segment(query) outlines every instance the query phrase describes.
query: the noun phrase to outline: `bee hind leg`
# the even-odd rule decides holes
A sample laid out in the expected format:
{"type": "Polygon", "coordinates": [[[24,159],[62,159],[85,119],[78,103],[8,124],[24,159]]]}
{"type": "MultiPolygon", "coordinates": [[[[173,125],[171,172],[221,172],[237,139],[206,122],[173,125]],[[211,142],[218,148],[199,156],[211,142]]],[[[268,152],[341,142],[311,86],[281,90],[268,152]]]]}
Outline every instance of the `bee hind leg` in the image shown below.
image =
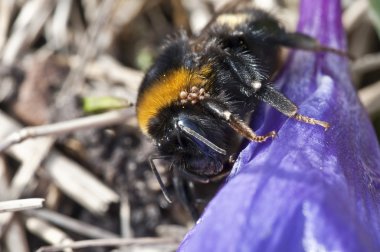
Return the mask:
{"type": "Polygon", "coordinates": [[[269,85],[263,85],[258,92],[255,93],[256,98],[268,104],[276,109],[280,112],[287,116],[308,124],[317,125],[323,127],[326,131],[330,127],[329,123],[306,116],[298,113],[298,107],[290,100],[281,93],[271,86],[269,85]]]}
{"type": "Polygon", "coordinates": [[[352,61],[355,57],[345,51],[335,48],[330,47],[323,45],[317,40],[309,35],[297,32],[291,33],[292,32],[287,32],[283,30],[280,30],[274,34],[270,39],[270,40],[280,45],[297,49],[307,50],[311,51],[322,52],[330,52],[342,56],[350,58],[352,61]]]}

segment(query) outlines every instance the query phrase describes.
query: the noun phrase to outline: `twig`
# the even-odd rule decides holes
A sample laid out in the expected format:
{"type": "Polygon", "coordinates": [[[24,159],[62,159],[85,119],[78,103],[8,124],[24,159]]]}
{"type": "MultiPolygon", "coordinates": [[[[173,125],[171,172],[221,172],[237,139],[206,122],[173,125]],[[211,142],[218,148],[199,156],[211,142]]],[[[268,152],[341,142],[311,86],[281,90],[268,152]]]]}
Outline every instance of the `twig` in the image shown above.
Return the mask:
{"type": "Polygon", "coordinates": [[[51,29],[51,41],[55,49],[62,49],[67,44],[68,38],[68,24],[71,10],[72,6],[72,0],[60,0],[62,1],[57,1],[57,5],[55,11],[53,15],[51,29]]]}
{"type": "Polygon", "coordinates": [[[9,174],[7,171],[7,167],[4,157],[0,156],[0,192],[3,192],[1,193],[0,194],[0,200],[8,200],[9,179],[9,174]]]}
{"type": "Polygon", "coordinates": [[[19,218],[15,218],[10,224],[7,231],[6,235],[4,239],[7,249],[8,252],[29,252],[28,244],[26,236],[24,227],[19,218]]]}
{"type": "Polygon", "coordinates": [[[371,54],[368,54],[358,59],[352,64],[351,69],[355,74],[359,74],[359,75],[364,73],[378,69],[380,69],[380,53],[375,53],[371,54]]]}
{"type": "Polygon", "coordinates": [[[121,197],[120,208],[119,212],[120,218],[120,226],[122,237],[129,238],[133,237],[134,236],[132,227],[131,226],[131,211],[127,193],[123,193],[121,197]]]}
{"type": "Polygon", "coordinates": [[[10,0],[12,1],[1,1],[0,4],[0,55],[1,55],[3,47],[6,41],[7,34],[9,29],[13,13],[15,9],[16,1],[14,0],[10,0]]]}
{"type": "Polygon", "coordinates": [[[66,216],[53,211],[42,209],[40,210],[35,210],[27,211],[25,214],[39,218],[52,223],[59,226],[76,233],[90,238],[116,238],[119,236],[115,234],[103,229],[66,216]]]}
{"type": "Polygon", "coordinates": [[[159,237],[172,237],[182,240],[188,232],[189,230],[190,229],[183,226],[175,224],[161,224],[156,227],[155,231],[159,237]]]}
{"type": "Polygon", "coordinates": [[[133,114],[133,110],[129,109],[123,109],[125,110],[120,110],[108,112],[102,114],[90,116],[69,121],[61,122],[53,124],[32,127],[28,127],[24,128],[17,132],[13,133],[0,143],[0,153],[1,153],[12,145],[24,141],[25,139],[38,137],[52,135],[57,135],[83,129],[94,128],[106,126],[115,124],[120,123],[131,117],[133,114]]]}
{"type": "Polygon", "coordinates": [[[0,213],[11,212],[20,211],[28,209],[39,208],[43,206],[44,199],[38,198],[33,198],[29,199],[25,199],[15,200],[0,202],[0,213]]]}
{"type": "Polygon", "coordinates": [[[207,7],[207,4],[203,1],[182,1],[182,2],[184,6],[187,10],[189,14],[189,20],[191,29],[194,33],[198,33],[202,30],[212,17],[210,12],[207,7]]]}
{"type": "MultiPolygon", "coordinates": [[[[8,192],[0,191],[0,195],[1,199],[6,200],[15,199],[19,197],[23,191],[26,185],[29,184],[33,177],[35,172],[39,166],[41,162],[49,151],[53,141],[50,137],[44,137],[36,139],[31,139],[23,144],[12,146],[9,152],[13,157],[21,163],[21,167],[17,171],[11,182],[11,187],[8,192]]],[[[21,129],[20,124],[15,121],[15,120],[4,113],[0,111],[0,139],[4,139],[13,132],[15,132],[21,129]]]]}
{"type": "Polygon", "coordinates": [[[363,17],[358,25],[358,30],[357,28],[351,37],[350,42],[350,55],[352,55],[355,57],[369,53],[374,45],[374,40],[369,38],[373,38],[370,36],[376,36],[374,31],[370,24],[370,21],[368,16],[363,16],[363,17]],[[368,39],[363,40],[362,38],[368,38],[368,39]]]}
{"type": "MultiPolygon", "coordinates": [[[[21,163],[21,167],[17,171],[9,185],[4,182],[6,172],[2,170],[2,184],[0,192],[0,199],[3,200],[17,199],[27,187],[33,181],[34,175],[40,164],[50,149],[52,139],[49,137],[30,140],[20,145],[13,146],[9,151],[11,155],[21,163]]],[[[13,119],[9,117],[0,111],[0,140],[6,136],[11,132],[20,129],[20,125],[16,123],[13,119]]],[[[13,217],[14,213],[12,212],[8,212],[0,215],[0,239],[4,235],[13,217]]]]}
{"type": "Polygon", "coordinates": [[[15,157],[22,163],[16,174],[14,176],[11,182],[11,185],[8,194],[13,200],[20,197],[25,189],[33,180],[35,174],[41,163],[49,153],[54,142],[54,137],[44,137],[41,138],[30,140],[21,145],[16,145],[11,148],[10,153],[15,157]]]}
{"type": "MultiPolygon", "coordinates": [[[[46,190],[47,192],[47,193],[45,197],[45,204],[46,208],[53,210],[56,210],[60,204],[62,193],[57,186],[53,183],[51,183],[46,190]]],[[[42,175],[47,177],[45,171],[42,175]]]]}
{"type": "Polygon", "coordinates": [[[27,1],[23,7],[17,18],[13,27],[16,27],[13,31],[4,48],[3,63],[9,65],[13,63],[16,59],[20,52],[34,41],[42,28],[54,7],[54,2],[49,0],[35,0],[31,1],[27,1]]]}
{"type": "Polygon", "coordinates": [[[178,247],[179,241],[175,239],[171,238],[133,238],[135,239],[129,238],[121,238],[119,239],[107,239],[89,240],[85,240],[74,242],[70,244],[53,246],[47,246],[39,248],[36,252],[52,252],[61,251],[66,248],[78,249],[82,248],[95,247],[105,247],[128,246],[155,246],[153,247],[162,246],[173,246],[178,247]]]}
{"type": "MultiPolygon", "coordinates": [[[[12,147],[9,151],[11,155],[21,163],[21,167],[17,171],[12,180],[10,188],[6,190],[0,190],[0,200],[5,200],[16,199],[20,196],[27,185],[32,179],[41,162],[49,151],[54,139],[50,137],[41,138],[30,140],[20,145],[16,145],[12,147]]],[[[0,139],[3,139],[11,133],[21,129],[19,124],[11,118],[4,113],[0,112],[0,139]]],[[[4,186],[4,182],[2,185],[4,186]]]]}
{"type": "Polygon", "coordinates": [[[57,95],[56,101],[57,107],[64,107],[67,103],[71,103],[71,95],[76,94],[81,92],[83,87],[83,71],[87,63],[97,55],[101,50],[99,43],[99,39],[103,36],[98,36],[100,32],[104,30],[112,19],[112,12],[115,5],[115,0],[110,0],[108,1],[102,1],[99,5],[97,9],[98,15],[97,19],[90,23],[87,33],[83,34],[83,36],[79,46],[79,55],[80,65],[76,68],[72,69],[63,84],[61,89],[57,95]]]}
{"type": "MultiPolygon", "coordinates": [[[[124,86],[128,95],[127,99],[129,99],[133,103],[135,103],[137,95],[138,84],[141,83],[143,76],[143,72],[139,71],[126,67],[121,64],[112,57],[108,55],[101,55],[94,61],[88,63],[84,69],[84,74],[86,78],[99,79],[103,79],[107,82],[122,83],[124,86]]],[[[78,67],[81,63],[79,57],[75,56],[69,58],[70,67],[74,69],[78,67]]]]}
{"type": "Polygon", "coordinates": [[[363,16],[367,14],[368,16],[368,1],[364,0],[357,0],[359,1],[355,1],[344,11],[342,19],[346,32],[349,32],[356,28],[360,20],[363,16]]]}
{"type": "Polygon", "coordinates": [[[380,111],[380,81],[359,90],[359,97],[367,111],[370,115],[373,115],[380,111]]]}
{"type": "MultiPolygon", "coordinates": [[[[67,244],[71,244],[73,241],[66,233],[59,229],[42,220],[32,217],[26,217],[25,220],[25,225],[29,232],[39,237],[50,244],[58,245],[58,246],[67,244]]],[[[73,251],[70,249],[68,249],[64,251],[73,251]]]]}
{"type": "Polygon", "coordinates": [[[58,153],[53,151],[46,161],[45,163],[45,167],[55,184],[66,194],[94,214],[103,215],[108,209],[110,204],[119,201],[119,195],[117,194],[84,168],[78,164],[58,153]]]}

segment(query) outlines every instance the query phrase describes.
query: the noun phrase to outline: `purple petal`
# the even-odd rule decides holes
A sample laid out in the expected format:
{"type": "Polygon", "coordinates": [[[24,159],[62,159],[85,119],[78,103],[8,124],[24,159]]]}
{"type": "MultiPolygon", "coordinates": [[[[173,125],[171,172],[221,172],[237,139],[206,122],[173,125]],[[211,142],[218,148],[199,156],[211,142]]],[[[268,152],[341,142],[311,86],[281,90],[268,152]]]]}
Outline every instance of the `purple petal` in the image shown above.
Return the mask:
{"type": "MultiPolygon", "coordinates": [[[[359,102],[349,77],[347,59],[330,53],[316,53],[297,51],[292,56],[276,85],[292,100],[299,105],[300,113],[329,122],[332,127],[326,132],[320,127],[308,125],[288,118],[270,108],[265,111],[265,119],[258,132],[263,133],[276,129],[280,135],[271,142],[262,144],[250,143],[242,153],[235,167],[234,175],[210,203],[201,219],[181,244],[180,251],[380,251],[380,153],[375,134],[367,115],[359,102]]],[[[312,35],[325,45],[345,50],[345,40],[341,23],[340,4],[339,0],[303,0],[301,6],[301,15],[299,31],[312,35]]]]}

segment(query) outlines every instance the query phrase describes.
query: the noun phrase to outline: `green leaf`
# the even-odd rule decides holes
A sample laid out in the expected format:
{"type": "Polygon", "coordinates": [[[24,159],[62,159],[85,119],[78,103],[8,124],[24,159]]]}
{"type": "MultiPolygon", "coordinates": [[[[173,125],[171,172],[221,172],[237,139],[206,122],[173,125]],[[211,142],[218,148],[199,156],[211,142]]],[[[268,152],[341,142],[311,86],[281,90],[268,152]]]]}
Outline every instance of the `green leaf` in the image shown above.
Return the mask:
{"type": "Polygon", "coordinates": [[[125,99],[116,97],[108,96],[103,96],[101,97],[84,97],[82,100],[82,110],[86,113],[96,113],[100,112],[128,107],[132,105],[130,102],[125,99]]]}

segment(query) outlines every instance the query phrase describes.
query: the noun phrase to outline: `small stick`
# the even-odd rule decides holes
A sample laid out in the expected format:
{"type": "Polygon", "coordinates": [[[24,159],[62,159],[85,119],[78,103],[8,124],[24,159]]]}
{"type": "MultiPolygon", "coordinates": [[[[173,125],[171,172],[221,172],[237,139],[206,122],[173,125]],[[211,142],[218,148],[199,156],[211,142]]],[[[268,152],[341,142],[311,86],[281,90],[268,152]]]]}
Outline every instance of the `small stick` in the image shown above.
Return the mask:
{"type": "Polygon", "coordinates": [[[33,198],[29,199],[25,199],[15,200],[0,202],[0,213],[11,212],[26,210],[26,209],[41,208],[43,205],[44,199],[40,198],[33,198]]]}
{"type": "Polygon", "coordinates": [[[32,216],[52,223],[65,229],[90,238],[118,238],[119,236],[106,230],[102,229],[98,227],[75,219],[53,211],[44,209],[38,210],[33,210],[26,212],[26,216],[32,216]]]}
{"type": "Polygon", "coordinates": [[[180,241],[176,239],[172,238],[153,238],[148,237],[144,238],[123,238],[103,239],[85,240],[74,242],[69,244],[52,246],[47,246],[39,248],[36,252],[52,252],[61,251],[67,248],[76,249],[92,247],[105,247],[128,246],[158,246],[167,245],[165,246],[171,245],[177,247],[180,241]]]}
{"type": "Polygon", "coordinates": [[[376,70],[380,68],[380,53],[373,53],[362,56],[355,61],[354,61],[351,66],[351,70],[357,75],[359,74],[359,75],[363,74],[367,72],[376,70]]]}
{"type": "Polygon", "coordinates": [[[20,53],[31,45],[35,41],[54,8],[54,1],[42,0],[35,0],[31,1],[27,1],[22,7],[13,25],[12,31],[9,38],[4,46],[3,50],[2,63],[8,65],[12,65],[16,60],[20,53]]]}
{"type": "Polygon", "coordinates": [[[120,219],[120,228],[122,237],[129,238],[133,237],[133,230],[131,226],[131,210],[130,205],[128,199],[128,194],[126,193],[122,193],[121,197],[119,213],[120,219]]]}
{"type": "MultiPolygon", "coordinates": [[[[50,244],[56,245],[71,244],[73,241],[67,233],[60,229],[44,221],[34,217],[27,217],[27,215],[24,219],[24,223],[27,230],[32,234],[40,238],[50,244]]],[[[65,252],[72,252],[72,250],[70,249],[66,249],[65,252]]]]}
{"type": "Polygon", "coordinates": [[[65,0],[67,1],[58,1],[52,18],[51,31],[52,36],[50,38],[54,45],[55,49],[63,48],[66,46],[68,39],[68,24],[70,16],[71,9],[73,4],[73,2],[69,0],[65,0]]]}
{"type": "Polygon", "coordinates": [[[8,148],[14,144],[19,143],[29,138],[32,138],[50,135],[57,135],[66,133],[71,132],[77,130],[107,126],[123,122],[125,120],[133,115],[133,111],[130,109],[124,109],[122,110],[112,111],[100,114],[72,120],[68,121],[60,122],[48,125],[44,125],[32,127],[28,127],[24,128],[17,132],[13,133],[0,143],[0,153],[1,153],[8,148]]]}
{"type": "Polygon", "coordinates": [[[377,82],[359,90],[359,94],[358,94],[360,99],[370,116],[373,116],[380,111],[380,81],[377,82]]]}
{"type": "Polygon", "coordinates": [[[113,203],[119,202],[119,195],[107,186],[96,177],[93,174],[77,163],[55,151],[53,151],[45,162],[45,169],[55,185],[63,192],[92,213],[103,216],[108,209],[110,204],[113,203]]]}
{"type": "Polygon", "coordinates": [[[4,242],[7,249],[5,250],[8,252],[29,252],[29,245],[27,241],[25,229],[23,224],[20,218],[15,218],[10,224],[7,229],[6,234],[3,238],[3,244],[4,242]]]}
{"type": "Polygon", "coordinates": [[[355,29],[365,15],[367,15],[368,11],[368,1],[362,0],[358,0],[360,1],[353,1],[344,12],[343,15],[342,20],[344,28],[345,26],[345,31],[348,33],[355,29]]]}
{"type": "Polygon", "coordinates": [[[15,9],[16,11],[16,1],[14,0],[12,1],[1,1],[0,4],[0,54],[2,53],[2,49],[5,43],[6,43],[8,30],[12,22],[12,14],[13,16],[15,9]]]}
{"type": "Polygon", "coordinates": [[[69,74],[62,85],[62,87],[57,95],[56,104],[60,107],[64,107],[68,102],[72,102],[70,98],[72,94],[76,94],[81,92],[84,84],[83,79],[83,71],[85,67],[89,61],[97,56],[101,50],[99,40],[101,32],[104,31],[112,20],[114,6],[115,8],[116,1],[112,0],[108,1],[102,1],[97,8],[98,15],[96,19],[91,22],[85,34],[83,34],[81,41],[79,45],[79,59],[81,63],[77,68],[71,70],[69,74]]]}

